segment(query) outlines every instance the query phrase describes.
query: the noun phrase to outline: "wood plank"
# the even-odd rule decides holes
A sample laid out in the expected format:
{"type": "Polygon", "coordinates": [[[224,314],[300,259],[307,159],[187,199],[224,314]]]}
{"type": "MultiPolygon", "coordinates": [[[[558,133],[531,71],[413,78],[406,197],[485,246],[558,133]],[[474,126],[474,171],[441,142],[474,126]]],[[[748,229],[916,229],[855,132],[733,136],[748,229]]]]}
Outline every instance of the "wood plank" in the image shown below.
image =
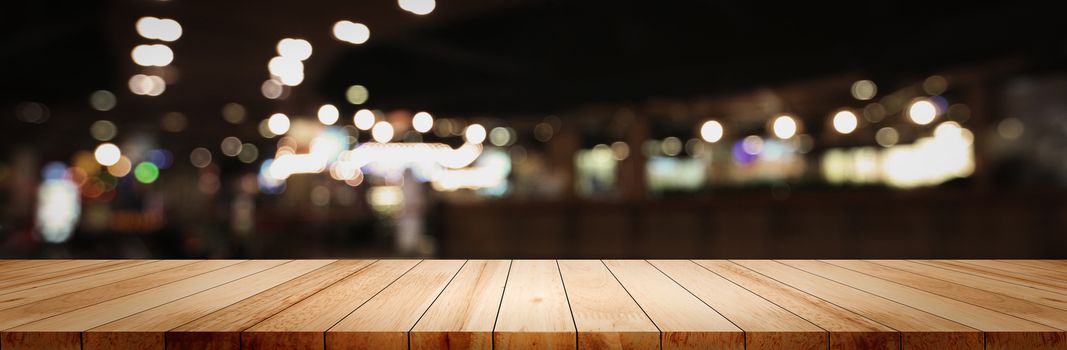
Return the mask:
{"type": "Polygon", "coordinates": [[[1047,269],[1056,271],[1067,272],[1067,260],[1038,260],[1016,259],[1011,260],[1000,260],[1000,261],[1033,267],[1047,269]]]}
{"type": "Polygon", "coordinates": [[[649,262],[745,332],[745,349],[827,349],[829,345],[828,333],[819,327],[702,267],[688,260],[651,260],[649,262]]]}
{"type": "Polygon", "coordinates": [[[4,265],[0,265],[0,274],[2,274],[19,270],[31,268],[35,268],[70,260],[62,259],[37,259],[35,260],[3,260],[4,265]]]}
{"type": "Polygon", "coordinates": [[[787,260],[781,262],[799,269],[852,286],[903,304],[935,314],[942,317],[984,331],[987,349],[1017,349],[1021,348],[1040,349],[1067,348],[1067,336],[1060,330],[1016,317],[952,299],[847,269],[824,262],[814,261],[787,260]]]}
{"type": "Polygon", "coordinates": [[[1061,270],[1052,270],[1010,263],[1001,261],[987,260],[958,260],[962,263],[986,267],[1006,271],[1013,273],[1026,275],[1055,281],[1057,285],[1067,285],[1067,271],[1061,270]]]}
{"type": "Polygon", "coordinates": [[[247,298],[329,264],[335,260],[301,260],[287,262],[279,265],[215,287],[91,329],[83,333],[83,350],[107,349],[165,349],[165,332],[217,310],[247,298]]]}
{"type": "Polygon", "coordinates": [[[332,327],[326,333],[326,348],[333,349],[367,350],[382,349],[390,349],[399,350],[408,348],[408,333],[458,272],[466,260],[428,260],[422,262],[332,327]]]}
{"type": "Polygon", "coordinates": [[[829,331],[829,349],[901,349],[900,334],[895,330],[855,313],[796,289],[790,286],[728,261],[716,260],[696,260],[697,264],[781,307],[809,321],[823,329],[829,331]]]}
{"type": "Polygon", "coordinates": [[[144,264],[151,262],[151,260],[116,260],[95,264],[89,264],[53,273],[32,276],[16,279],[8,280],[0,282],[0,295],[4,295],[16,292],[40,288],[50,288],[54,284],[79,278],[122,269],[144,264]]]}
{"type": "Polygon", "coordinates": [[[503,349],[573,349],[577,347],[576,330],[557,263],[551,260],[515,260],[512,264],[506,287],[503,294],[499,313],[494,331],[494,348],[503,349]]]}
{"type": "Polygon", "coordinates": [[[238,263],[238,261],[202,261],[127,280],[70,293],[40,301],[23,305],[0,311],[0,331],[102,302],[121,297],[205,273],[238,263]]]}
{"type": "Polygon", "coordinates": [[[1013,263],[1035,267],[1042,268],[1059,271],[1067,271],[1067,259],[1055,260],[1046,260],[1024,259],[1012,259],[1008,260],[998,260],[1004,262],[1013,263]]]}
{"type": "Polygon", "coordinates": [[[4,350],[19,349],[39,349],[43,348],[66,349],[81,348],[81,332],[101,325],[181,298],[269,268],[285,262],[280,260],[255,260],[242,262],[216,270],[154,288],[96,304],[10,329],[3,332],[4,342],[2,346],[4,350]],[[61,335],[67,335],[63,343],[49,343],[41,342],[61,335]],[[12,334],[23,342],[15,344],[8,343],[12,334]],[[71,340],[78,340],[75,342],[66,342],[71,340]]]}
{"type": "Polygon", "coordinates": [[[192,260],[167,260],[163,261],[156,261],[148,263],[69,280],[48,285],[10,293],[0,296],[0,310],[3,310],[71,293],[85,290],[174,268],[194,263],[192,260]]]}
{"type": "Polygon", "coordinates": [[[79,274],[86,271],[90,271],[97,266],[107,266],[124,265],[123,261],[95,260],[70,260],[61,263],[48,265],[33,269],[25,269],[11,272],[0,276],[0,295],[62,280],[73,278],[79,274]]]}
{"type": "Polygon", "coordinates": [[[492,349],[492,334],[511,263],[507,260],[469,260],[426,312],[409,334],[411,348],[418,350],[443,349],[458,349],[488,350],[492,349]]]}
{"type": "Polygon", "coordinates": [[[578,339],[578,349],[648,349],[659,348],[660,331],[600,260],[562,260],[558,263],[576,327],[578,339]]]}
{"type": "Polygon", "coordinates": [[[1017,298],[1067,311],[1067,295],[1031,288],[994,279],[969,274],[953,270],[926,265],[911,261],[893,260],[873,260],[872,262],[900,270],[931,277],[950,282],[960,284],[1017,298]]]}
{"type": "Polygon", "coordinates": [[[418,264],[420,260],[380,260],[265,320],[255,325],[241,333],[242,348],[255,349],[323,349],[325,345],[325,332],[334,325],[418,264]]]}
{"type": "Polygon", "coordinates": [[[995,279],[1032,288],[1040,289],[1061,294],[1067,294],[1067,284],[1061,282],[1056,280],[1051,280],[1024,274],[1017,273],[978,265],[969,264],[957,261],[945,260],[915,260],[916,262],[928,265],[939,267],[971,274],[987,278],[995,279]]]}
{"type": "Polygon", "coordinates": [[[202,349],[225,350],[239,350],[241,346],[240,333],[245,330],[318,292],[373,263],[373,260],[341,260],[333,263],[234,304],[169,331],[166,335],[167,350],[187,350],[202,349]]]}
{"type": "Polygon", "coordinates": [[[902,304],[894,302],[879,296],[775,261],[763,260],[735,260],[734,263],[851,311],[901,332],[901,343],[903,349],[984,349],[984,335],[978,330],[902,304]]]}
{"type": "MultiPolygon", "coordinates": [[[[922,274],[917,274],[866,261],[848,260],[826,261],[831,264],[923,291],[964,302],[1009,315],[1062,330],[1067,329],[1067,311],[988,291],[978,288],[950,282],[935,278],[922,274]]],[[[1067,349],[1067,338],[1063,346],[1067,349]]]]}
{"type": "Polygon", "coordinates": [[[661,332],[661,346],[665,349],[745,349],[744,334],[739,328],[674,281],[646,261],[636,260],[605,260],[605,264],[623,286],[647,314],[661,332]]]}

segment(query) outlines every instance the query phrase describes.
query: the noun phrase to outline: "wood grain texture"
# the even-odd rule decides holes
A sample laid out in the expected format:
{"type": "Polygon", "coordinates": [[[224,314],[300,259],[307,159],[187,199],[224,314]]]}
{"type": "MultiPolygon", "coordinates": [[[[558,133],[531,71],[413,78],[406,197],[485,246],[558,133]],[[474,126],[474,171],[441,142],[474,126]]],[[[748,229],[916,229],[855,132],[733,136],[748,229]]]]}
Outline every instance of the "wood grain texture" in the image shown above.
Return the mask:
{"type": "Polygon", "coordinates": [[[1067,260],[1001,260],[999,261],[1027,266],[1052,270],[1056,271],[1067,272],[1067,260]]]}
{"type": "Polygon", "coordinates": [[[331,263],[334,260],[302,260],[287,262],[259,272],[121,319],[91,329],[83,333],[83,349],[89,350],[102,349],[165,349],[165,332],[222,308],[331,263]]]}
{"type": "Polygon", "coordinates": [[[494,348],[505,349],[573,349],[577,346],[576,331],[557,263],[550,260],[515,260],[512,264],[507,286],[504,291],[494,333],[494,348]]]}
{"type": "Polygon", "coordinates": [[[600,260],[562,260],[558,262],[578,333],[578,347],[584,349],[644,349],[659,348],[660,331],[600,260]]]}
{"type": "Polygon", "coordinates": [[[904,349],[984,349],[984,337],[981,331],[887,299],[871,293],[770,260],[735,260],[734,263],[851,311],[901,332],[901,344],[904,349]]]}
{"type": "Polygon", "coordinates": [[[728,319],[745,332],[746,349],[826,349],[829,344],[828,334],[825,330],[704,268],[689,260],[654,260],[649,262],[728,319]]]}
{"type": "Polygon", "coordinates": [[[219,310],[169,331],[166,337],[167,344],[166,348],[170,350],[192,350],[196,349],[219,350],[239,350],[241,346],[240,333],[249,328],[371,264],[373,260],[341,260],[281,284],[261,293],[219,310]]]}
{"type": "Polygon", "coordinates": [[[807,320],[829,332],[829,349],[900,349],[900,335],[896,330],[823,300],[808,294],[775,280],[728,261],[716,260],[696,260],[695,263],[781,307],[807,320]]]}
{"type": "Polygon", "coordinates": [[[782,263],[876,294],[890,300],[938,315],[944,318],[984,331],[988,350],[991,344],[1025,344],[1027,348],[1050,349],[1067,347],[1063,332],[1054,328],[999,312],[889,281],[824,262],[816,261],[789,260],[782,263]]]}
{"type": "Polygon", "coordinates": [[[0,295],[0,310],[3,310],[63,295],[142,276],[194,263],[192,260],[168,260],[164,261],[157,261],[119,269],[98,274],[90,275],[52,284],[11,293],[0,295]]]}
{"type": "Polygon", "coordinates": [[[469,260],[426,312],[409,334],[411,349],[421,350],[442,349],[458,350],[467,349],[488,350],[492,349],[492,334],[511,263],[506,260],[469,260]]]}
{"type": "Polygon", "coordinates": [[[326,332],[326,346],[330,349],[360,350],[389,349],[408,349],[408,333],[415,325],[464,264],[465,260],[428,260],[422,262],[339,322],[326,332]]]}
{"type": "Polygon", "coordinates": [[[7,309],[0,312],[0,331],[71,311],[102,302],[118,298],[222,268],[238,263],[240,261],[201,261],[131,279],[91,288],[7,309]]]}
{"type": "Polygon", "coordinates": [[[0,275],[19,270],[31,268],[36,268],[70,260],[56,259],[41,259],[37,260],[0,260],[0,275]]]}
{"type": "Polygon", "coordinates": [[[648,262],[639,260],[606,260],[604,263],[633,298],[641,307],[662,333],[661,344],[664,349],[745,349],[744,333],[732,323],[648,262]]]}
{"type": "Polygon", "coordinates": [[[85,274],[97,273],[149,262],[144,260],[116,260],[112,261],[102,260],[72,260],[67,262],[45,266],[39,269],[13,271],[9,277],[0,277],[0,295],[36,287],[78,277],[85,274]]]}
{"type": "Polygon", "coordinates": [[[1057,286],[1067,285],[1067,270],[1059,269],[1049,269],[1029,266],[1002,261],[988,260],[958,260],[962,263],[990,268],[1009,272],[1019,274],[1055,281],[1057,286]]]}
{"type": "Polygon", "coordinates": [[[995,279],[982,277],[953,270],[940,268],[910,261],[894,260],[872,260],[871,262],[904,271],[962,285],[993,292],[1064,310],[1067,310],[1067,295],[1027,287],[995,279]]]}
{"type": "Polygon", "coordinates": [[[1062,294],[1067,294],[1067,284],[1057,280],[1051,280],[1025,274],[1018,273],[995,268],[972,264],[958,261],[944,260],[917,260],[916,262],[971,274],[984,277],[996,279],[1033,288],[1045,290],[1062,294]]]}
{"type": "Polygon", "coordinates": [[[325,349],[325,332],[334,325],[418,264],[420,260],[380,260],[259,323],[241,333],[242,348],[249,349],[325,349]]]}
{"type": "MultiPolygon", "coordinates": [[[[285,261],[255,260],[257,261],[246,261],[154,288],[99,303],[6,330],[4,333],[23,333],[23,339],[32,339],[36,336],[49,337],[56,333],[79,333],[101,325],[169,302],[278,265],[285,261]]],[[[4,350],[9,349],[8,344],[1,344],[4,350]]],[[[69,346],[65,344],[55,344],[59,347],[69,346]]],[[[10,348],[18,348],[20,345],[14,345],[10,348]]]]}

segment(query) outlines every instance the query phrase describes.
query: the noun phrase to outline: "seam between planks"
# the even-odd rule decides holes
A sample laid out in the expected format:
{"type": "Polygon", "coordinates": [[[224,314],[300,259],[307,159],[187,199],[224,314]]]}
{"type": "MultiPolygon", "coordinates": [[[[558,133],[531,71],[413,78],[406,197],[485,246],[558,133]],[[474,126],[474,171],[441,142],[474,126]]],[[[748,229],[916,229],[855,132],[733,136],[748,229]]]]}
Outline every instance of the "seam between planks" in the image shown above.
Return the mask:
{"type": "Polygon", "coordinates": [[[602,259],[600,261],[602,264],[609,272],[617,282],[634,302],[643,313],[650,322],[657,328],[659,344],[659,348],[662,349],[663,333],[662,331],[652,318],[651,318],[640,304],[636,300],[628,290],[625,285],[621,283],[621,282],[610,268],[606,264],[602,259]]]}
{"type": "Polygon", "coordinates": [[[419,317],[412,325],[406,333],[407,343],[407,348],[410,349],[411,347],[411,332],[428,311],[434,304],[453,281],[458,274],[466,265],[469,261],[469,258],[463,262],[460,267],[449,280],[441,289],[432,302],[424,309],[422,313],[419,317]]]}
{"type": "Polygon", "coordinates": [[[570,302],[569,298],[569,294],[567,293],[566,284],[563,278],[560,266],[559,265],[559,259],[553,261],[557,264],[557,273],[560,278],[561,285],[563,288],[566,301],[567,299],[568,311],[571,316],[572,320],[572,324],[575,330],[575,349],[578,349],[579,345],[578,333],[579,333],[576,325],[576,321],[573,313],[573,309],[570,302]]]}
{"type": "Polygon", "coordinates": [[[426,259],[420,259],[418,262],[394,279],[384,286],[378,291],[368,298],[358,306],[352,310],[343,317],[339,319],[331,326],[326,328],[323,332],[323,344],[327,344],[326,336],[330,329],[334,328],[334,327],[368,302],[373,299],[383,291],[393,284],[398,280],[404,276],[416,267],[423,263],[426,259]]]}
{"type": "Polygon", "coordinates": [[[703,304],[707,306],[715,312],[721,317],[729,322],[733,325],[738,329],[742,331],[743,341],[743,349],[747,349],[747,338],[748,332],[728,318],[709,304],[699,297],[693,293],[685,286],[678,282],[672,277],[647,260],[648,259],[643,259],[642,261],[651,266],[658,271],[695,298],[703,304]]]}
{"type": "Polygon", "coordinates": [[[491,343],[491,348],[495,350],[495,334],[496,336],[495,328],[498,322],[503,301],[503,296],[507,289],[507,285],[510,278],[510,273],[514,260],[509,260],[509,264],[508,271],[505,278],[505,282],[501,292],[501,297],[499,302],[497,311],[496,316],[494,319],[494,323],[490,337],[491,343]]]}
{"type": "MultiPolygon", "coordinates": [[[[934,264],[927,263],[926,260],[906,260],[909,261],[927,266],[949,271],[957,272],[966,274],[984,279],[1003,282],[1030,289],[1054,293],[1063,295],[1067,295],[1064,291],[1033,287],[1013,281],[988,275],[958,270],[934,264]]],[[[975,268],[981,268],[980,266],[975,268]]]]}
{"type": "Polygon", "coordinates": [[[699,264],[690,259],[689,262],[721,278],[726,281],[739,287],[777,307],[797,317],[822,330],[826,333],[828,348],[830,347],[830,331],[815,323],[778,304],[747,288],[746,287],[699,264]]]}
{"type": "Polygon", "coordinates": [[[50,265],[59,263],[65,261],[76,261],[76,259],[71,260],[57,259],[53,260],[45,259],[11,259],[9,260],[2,260],[5,261],[17,262],[26,261],[37,261],[42,260],[46,261],[43,265],[37,266],[29,266],[10,269],[6,269],[0,268],[0,272],[12,272],[19,271],[27,269],[35,268],[39,268],[50,265]]]}
{"type": "MultiPolygon", "coordinates": [[[[181,279],[163,284],[155,287],[122,295],[109,299],[99,301],[95,303],[85,305],[62,313],[39,319],[1,330],[0,331],[6,331],[26,324],[40,321],[59,316],[106,302],[116,299],[135,294],[149,290],[163,287],[205,274],[209,273],[250,260],[241,260],[243,261],[233,264],[223,266],[213,269],[181,279]]],[[[83,292],[79,291],[77,292],[73,292],[36,302],[37,303],[69,295],[70,294],[83,292]]],[[[188,264],[186,264],[154,273],[160,273],[188,266],[188,264]]],[[[129,280],[125,280],[102,285],[105,286],[127,281],[129,280]]],[[[151,274],[148,274],[136,277],[137,278],[149,275],[151,274]]],[[[97,286],[92,288],[103,287],[101,286],[97,286]]],[[[208,260],[200,260],[199,262],[208,260]]]]}
{"type": "MultiPolygon", "coordinates": [[[[100,274],[116,272],[127,269],[155,262],[163,261],[161,260],[144,260],[143,262],[109,271],[103,271],[81,276],[73,277],[69,279],[61,280],[22,289],[11,290],[1,293],[0,296],[33,289],[50,285],[69,281],[91,276],[101,275],[100,274]]],[[[56,271],[56,273],[66,271],[68,270],[62,270],[60,271],[56,271]]],[[[99,264],[86,265],[89,266],[94,266],[99,264]]],[[[32,268],[40,268],[38,267],[29,267],[32,268]]],[[[100,264],[106,263],[105,261],[100,264]]]]}
{"type": "MultiPolygon", "coordinates": [[[[1045,324],[1038,321],[1024,318],[1011,314],[992,309],[985,306],[976,304],[950,296],[909,286],[902,283],[870,274],[847,267],[834,264],[821,260],[816,260],[816,261],[836,267],[844,269],[867,276],[892,283],[897,285],[923,293],[927,293],[949,299],[993,312],[999,314],[1024,321],[1042,325],[1065,332],[1065,329],[1058,327],[1045,324]]],[[[1041,305],[1017,298],[1008,296],[1001,295],[1007,298],[1014,299],[1029,304],[1041,305]]],[[[990,293],[994,293],[974,287],[969,287],[971,288],[978,289],[990,293]]]]}
{"type": "MultiPolygon", "coordinates": [[[[803,290],[790,284],[737,263],[732,260],[727,260],[728,262],[751,272],[782,284],[792,289],[805,294],[839,308],[860,316],[870,321],[896,331],[898,336],[898,342],[903,350],[903,332],[902,332],[883,323],[871,318],[856,310],[835,303],[803,290]]],[[[879,296],[857,289],[858,291],[875,296],[875,297],[885,299],[879,296]]],[[[828,281],[840,284],[841,283],[831,280],[828,281]]],[[[821,276],[815,275],[814,276],[821,278],[821,276]]],[[[939,315],[933,315],[939,317],[939,315]]],[[[955,321],[947,320],[953,322],[955,321]]]]}

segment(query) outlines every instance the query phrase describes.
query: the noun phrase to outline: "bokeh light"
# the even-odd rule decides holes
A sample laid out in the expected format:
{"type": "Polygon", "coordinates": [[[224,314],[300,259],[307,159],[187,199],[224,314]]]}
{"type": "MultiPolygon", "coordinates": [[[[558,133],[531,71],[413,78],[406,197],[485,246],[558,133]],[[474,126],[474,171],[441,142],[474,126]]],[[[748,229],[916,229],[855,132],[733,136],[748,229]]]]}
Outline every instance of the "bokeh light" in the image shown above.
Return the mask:
{"type": "Polygon", "coordinates": [[[89,102],[92,108],[98,111],[111,111],[116,105],[117,101],[116,97],[112,92],[105,90],[97,90],[90,95],[89,102]]]}
{"type": "Polygon", "coordinates": [[[413,116],[412,121],[412,128],[419,132],[424,133],[430,131],[434,124],[433,118],[431,114],[427,112],[418,112],[413,116]]]}
{"type": "Polygon", "coordinates": [[[222,109],[222,113],[223,119],[229,123],[234,124],[238,124],[242,123],[245,119],[247,114],[244,106],[238,103],[231,102],[224,105],[222,109]]]}
{"type": "Polygon", "coordinates": [[[190,153],[190,162],[194,167],[199,168],[205,168],[211,164],[212,160],[212,155],[210,151],[206,148],[202,147],[194,148],[190,153]]]}
{"type": "Polygon", "coordinates": [[[290,127],[290,122],[289,118],[285,114],[279,113],[274,113],[268,120],[268,127],[271,132],[276,135],[283,135],[289,131],[290,127]]]}
{"type": "Polygon", "coordinates": [[[96,140],[101,141],[109,141],[114,138],[117,134],[117,128],[115,124],[107,120],[99,120],[90,125],[90,133],[92,137],[96,140]]]}
{"type": "Polygon", "coordinates": [[[398,0],[398,4],[400,8],[404,10],[412,13],[418,15],[425,15],[431,13],[435,8],[436,4],[435,0],[398,0]]]}
{"type": "Polygon", "coordinates": [[[173,61],[174,57],[173,51],[168,46],[161,44],[152,44],[150,45],[137,45],[131,52],[131,56],[134,62],[135,63],[142,66],[152,66],[161,67],[169,65],[173,61]]]}
{"type": "Polygon", "coordinates": [[[853,83],[851,87],[851,94],[855,99],[863,101],[872,99],[877,93],[877,87],[873,81],[869,80],[860,80],[853,83]]]}
{"type": "Polygon", "coordinates": [[[333,35],[338,40],[354,44],[362,44],[369,40],[370,34],[369,28],[366,25],[345,20],[343,20],[335,23],[332,29],[333,35]]]}
{"type": "Polygon", "coordinates": [[[919,125],[926,125],[932,123],[938,114],[938,109],[936,105],[927,99],[918,99],[909,106],[908,113],[909,118],[915,123],[919,125]]]}
{"type": "Polygon", "coordinates": [[[783,115],[778,117],[773,121],[772,130],[775,136],[780,139],[788,139],[796,135],[798,128],[797,121],[792,117],[787,115],[783,115]]]}
{"type": "Polygon", "coordinates": [[[899,135],[895,128],[889,127],[883,127],[877,131],[875,135],[876,141],[880,146],[885,147],[890,147],[896,145],[899,141],[899,135]]]}
{"type": "Polygon", "coordinates": [[[350,104],[357,105],[363,104],[367,101],[369,96],[369,92],[367,88],[361,85],[353,85],[346,89],[345,95],[346,99],[350,104]]]}
{"type": "Polygon", "coordinates": [[[377,142],[382,143],[386,143],[391,141],[394,135],[394,128],[388,122],[382,121],[374,124],[372,131],[372,138],[377,142]]]}
{"type": "Polygon", "coordinates": [[[277,53],[282,57],[303,61],[307,59],[311,56],[313,49],[311,44],[307,40],[301,39],[287,38],[280,40],[276,46],[277,53]]]}
{"type": "Polygon", "coordinates": [[[464,134],[464,138],[467,143],[472,144],[480,144],[484,142],[486,138],[486,130],[483,125],[477,124],[471,124],[465,129],[464,134]]]}
{"type": "Polygon", "coordinates": [[[856,130],[858,126],[858,118],[852,111],[844,110],[836,113],[832,120],[833,127],[838,133],[845,134],[849,134],[856,130]]]}
{"type": "Polygon", "coordinates": [[[355,114],[353,118],[354,125],[360,130],[369,130],[374,127],[376,119],[375,115],[372,111],[365,109],[359,109],[355,114]]]}
{"type": "Polygon", "coordinates": [[[122,156],[120,149],[115,145],[111,143],[102,143],[94,150],[94,157],[99,164],[103,166],[110,166],[116,164],[122,156]]]}
{"type": "Polygon", "coordinates": [[[710,120],[705,122],[701,125],[700,132],[701,137],[705,142],[714,143],[718,141],[723,137],[724,133],[724,129],[721,123],[714,120],[710,120]]]}
{"type": "Polygon", "coordinates": [[[317,114],[318,119],[322,124],[327,125],[331,125],[335,124],[338,120],[340,114],[338,108],[331,104],[325,104],[318,109],[317,114]]]}
{"type": "Polygon", "coordinates": [[[158,178],[160,173],[159,169],[156,165],[151,162],[139,162],[133,171],[135,179],[139,182],[146,184],[150,184],[155,182],[158,178]]]}
{"type": "Polygon", "coordinates": [[[176,21],[172,19],[162,19],[154,17],[142,17],[135,23],[135,28],[139,35],[147,39],[153,39],[170,42],[177,40],[181,37],[183,31],[181,25],[176,21]]]}

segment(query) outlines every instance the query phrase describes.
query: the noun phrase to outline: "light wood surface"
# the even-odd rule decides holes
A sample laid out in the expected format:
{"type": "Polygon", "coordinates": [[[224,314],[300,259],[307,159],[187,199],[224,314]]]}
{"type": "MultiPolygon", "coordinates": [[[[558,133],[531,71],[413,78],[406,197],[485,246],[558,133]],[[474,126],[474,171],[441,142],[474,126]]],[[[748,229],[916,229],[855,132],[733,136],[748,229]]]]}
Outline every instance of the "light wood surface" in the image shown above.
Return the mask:
{"type": "Polygon", "coordinates": [[[675,281],[732,322],[745,332],[745,349],[826,349],[830,343],[827,332],[821,328],[704,268],[690,261],[684,260],[659,260],[650,262],[675,281]]]}
{"type": "Polygon", "coordinates": [[[578,334],[578,347],[596,349],[644,349],[657,348],[659,344],[659,330],[603,263],[598,260],[567,260],[558,262],[578,334]]]}
{"type": "Polygon", "coordinates": [[[0,260],[0,350],[31,349],[480,349],[1067,349],[1067,261],[1059,260],[547,260],[115,260],[0,260]]]}
{"type": "Polygon", "coordinates": [[[330,349],[375,350],[406,349],[408,344],[407,334],[415,325],[425,312],[464,264],[463,260],[432,260],[422,262],[328,330],[326,334],[326,346],[330,349]]]}
{"type": "Polygon", "coordinates": [[[662,333],[661,340],[663,349],[744,349],[744,335],[738,327],[646,261],[638,260],[606,260],[605,264],[629,292],[662,333]]]}
{"type": "Polygon", "coordinates": [[[194,350],[198,349],[237,350],[241,348],[241,332],[303,300],[371,264],[373,260],[341,260],[281,284],[263,292],[176,328],[168,332],[166,338],[168,350],[194,350]]]}
{"type": "Polygon", "coordinates": [[[466,349],[485,350],[492,349],[492,334],[503,293],[512,261],[500,260],[470,260],[463,267],[448,286],[426,312],[410,333],[410,348],[424,350],[436,349],[466,349]]]}
{"type": "Polygon", "coordinates": [[[1063,332],[1054,328],[975,305],[925,291],[905,284],[882,279],[821,261],[807,261],[791,260],[783,263],[866,291],[904,305],[936,314],[944,318],[984,331],[986,340],[986,349],[1012,349],[1019,344],[1025,344],[1026,348],[1043,349],[1067,348],[1063,332]],[[1003,344],[1012,344],[1013,347],[1004,347],[1003,344]]]}
{"type": "Polygon", "coordinates": [[[384,289],[420,262],[419,260],[380,260],[282,311],[242,332],[241,336],[242,348],[259,349],[325,349],[325,332],[372,297],[384,289]]]}

